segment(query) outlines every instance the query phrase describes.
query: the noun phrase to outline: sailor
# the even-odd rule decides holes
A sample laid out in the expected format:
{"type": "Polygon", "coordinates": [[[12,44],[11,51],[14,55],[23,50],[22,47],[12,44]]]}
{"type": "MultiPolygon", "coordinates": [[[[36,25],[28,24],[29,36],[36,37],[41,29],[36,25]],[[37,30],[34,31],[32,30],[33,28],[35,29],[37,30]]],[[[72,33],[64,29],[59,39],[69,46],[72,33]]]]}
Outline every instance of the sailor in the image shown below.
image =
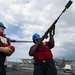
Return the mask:
{"type": "Polygon", "coordinates": [[[34,34],[32,38],[34,43],[34,45],[30,48],[29,53],[30,56],[34,56],[33,57],[35,61],[34,66],[34,75],[57,75],[57,70],[55,66],[55,61],[53,59],[53,55],[51,50],[54,46],[54,40],[53,36],[51,32],[52,32],[52,29],[49,29],[49,41],[45,42],[42,42],[41,39],[40,35],[36,33],[34,34]]]}
{"type": "Polygon", "coordinates": [[[4,34],[4,31],[6,28],[2,22],[0,22],[0,75],[6,75],[6,68],[5,64],[6,56],[8,56],[12,55],[15,50],[15,47],[11,45],[9,40],[6,36],[6,34],[4,34]]]}

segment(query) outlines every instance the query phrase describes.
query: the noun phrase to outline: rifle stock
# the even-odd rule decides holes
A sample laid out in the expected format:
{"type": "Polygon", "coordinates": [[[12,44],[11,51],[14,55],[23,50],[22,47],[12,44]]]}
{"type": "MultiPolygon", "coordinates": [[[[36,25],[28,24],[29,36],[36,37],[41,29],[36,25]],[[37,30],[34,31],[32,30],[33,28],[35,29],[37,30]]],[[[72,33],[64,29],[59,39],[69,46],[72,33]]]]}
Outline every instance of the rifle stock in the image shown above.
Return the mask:
{"type": "Polygon", "coordinates": [[[48,29],[42,37],[42,41],[41,39],[42,42],[46,37],[49,31],[49,29],[52,29],[53,33],[53,37],[55,34],[55,25],[59,19],[62,14],[67,10],[65,9],[68,9],[73,2],[71,0],[66,4],[65,8],[58,17],[48,29]]]}

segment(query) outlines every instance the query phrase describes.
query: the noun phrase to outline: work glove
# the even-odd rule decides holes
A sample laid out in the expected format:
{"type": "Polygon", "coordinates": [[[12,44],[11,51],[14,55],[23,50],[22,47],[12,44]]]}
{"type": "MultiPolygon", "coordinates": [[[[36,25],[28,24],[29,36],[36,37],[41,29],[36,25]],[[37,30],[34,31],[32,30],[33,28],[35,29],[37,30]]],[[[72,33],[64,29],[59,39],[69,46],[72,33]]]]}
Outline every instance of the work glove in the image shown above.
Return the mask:
{"type": "Polygon", "coordinates": [[[14,51],[15,51],[15,47],[13,46],[9,46],[10,49],[14,51]]]}

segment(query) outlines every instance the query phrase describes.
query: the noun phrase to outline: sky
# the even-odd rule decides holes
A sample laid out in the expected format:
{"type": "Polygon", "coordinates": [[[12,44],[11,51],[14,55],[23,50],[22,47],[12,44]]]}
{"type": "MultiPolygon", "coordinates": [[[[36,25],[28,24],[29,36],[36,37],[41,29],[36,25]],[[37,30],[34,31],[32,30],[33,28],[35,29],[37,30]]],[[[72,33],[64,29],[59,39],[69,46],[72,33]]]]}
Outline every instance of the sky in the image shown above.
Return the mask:
{"type": "MultiPolygon", "coordinates": [[[[43,36],[44,34],[47,30],[53,23],[58,17],[64,9],[66,4],[67,4],[69,0],[0,0],[0,22],[1,22],[6,26],[5,33],[7,36],[8,37],[11,39],[19,40],[32,41],[32,37],[34,33],[37,33],[41,35],[39,36],[43,36]]],[[[52,51],[54,58],[60,59],[59,58],[63,59],[61,58],[70,59],[75,59],[75,32],[74,34],[75,30],[75,0],[72,0],[73,3],[72,4],[61,16],[56,24],[54,39],[55,39],[55,46],[52,50],[52,51]]],[[[18,42],[11,43],[13,42],[10,43],[13,45],[14,45],[16,50],[15,51],[10,57],[7,58],[11,60],[18,59],[31,59],[34,57],[30,57],[28,54],[30,47],[35,43],[30,43],[24,42],[26,43],[18,42]]],[[[43,40],[46,41],[48,41],[48,39],[43,40]]]]}

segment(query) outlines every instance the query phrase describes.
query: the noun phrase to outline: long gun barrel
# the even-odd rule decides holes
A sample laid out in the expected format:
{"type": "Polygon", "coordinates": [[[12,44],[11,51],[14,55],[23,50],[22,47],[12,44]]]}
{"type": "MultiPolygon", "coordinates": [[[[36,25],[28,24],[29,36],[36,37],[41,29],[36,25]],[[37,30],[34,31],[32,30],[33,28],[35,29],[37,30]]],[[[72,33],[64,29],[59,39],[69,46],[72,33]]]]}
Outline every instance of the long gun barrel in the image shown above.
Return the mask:
{"type": "Polygon", "coordinates": [[[73,2],[70,0],[66,5],[64,10],[62,12],[54,22],[51,26],[52,27],[49,27],[49,28],[42,37],[42,41],[46,38],[50,28],[52,28],[53,30],[53,37],[55,34],[55,25],[59,19],[62,14],[67,10],[65,9],[68,9],[73,2]]]}
{"type": "Polygon", "coordinates": [[[10,40],[10,42],[22,42],[26,43],[24,42],[29,43],[33,43],[33,41],[29,41],[19,40],[10,40]]]}
{"type": "MultiPolygon", "coordinates": [[[[62,12],[54,22],[45,33],[42,37],[42,41],[45,39],[48,33],[50,28],[54,29],[53,30],[53,35],[55,35],[55,25],[59,19],[61,15],[65,12],[66,8],[67,10],[73,2],[70,0],[66,5],[64,10],[62,12]]],[[[21,42],[32,43],[34,41],[29,41],[17,40],[10,40],[10,42],[21,42]]]]}

